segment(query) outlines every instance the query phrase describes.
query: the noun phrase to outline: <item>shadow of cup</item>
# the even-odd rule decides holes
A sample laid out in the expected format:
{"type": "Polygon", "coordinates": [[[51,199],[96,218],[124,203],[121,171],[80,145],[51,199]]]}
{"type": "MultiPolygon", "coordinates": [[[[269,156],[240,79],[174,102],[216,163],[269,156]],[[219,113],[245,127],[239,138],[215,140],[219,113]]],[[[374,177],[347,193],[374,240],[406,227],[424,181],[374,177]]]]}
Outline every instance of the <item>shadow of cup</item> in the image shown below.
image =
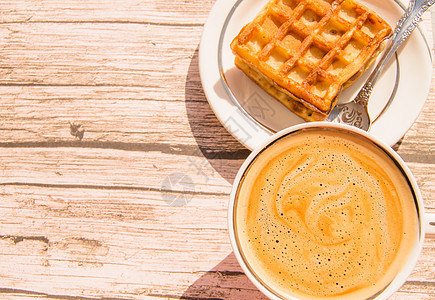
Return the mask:
{"type": "Polygon", "coordinates": [[[258,290],[251,282],[242,270],[235,257],[233,252],[212,269],[204,274],[187,289],[181,297],[181,299],[206,299],[210,300],[214,299],[237,300],[243,299],[258,300],[265,300],[268,298],[258,290]]]}

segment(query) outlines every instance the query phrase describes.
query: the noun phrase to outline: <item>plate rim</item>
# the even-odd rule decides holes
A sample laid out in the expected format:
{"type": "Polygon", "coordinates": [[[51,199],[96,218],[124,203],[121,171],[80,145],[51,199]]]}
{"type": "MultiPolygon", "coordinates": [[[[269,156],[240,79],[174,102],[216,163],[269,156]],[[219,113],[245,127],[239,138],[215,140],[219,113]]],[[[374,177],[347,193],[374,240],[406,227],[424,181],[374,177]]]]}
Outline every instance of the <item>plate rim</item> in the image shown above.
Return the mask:
{"type": "MultiPolygon", "coordinates": [[[[241,105],[238,100],[231,99],[232,92],[226,82],[223,72],[222,57],[222,53],[219,53],[222,49],[224,34],[232,15],[242,2],[250,0],[217,0],[209,14],[204,26],[199,49],[199,69],[201,82],[208,102],[221,124],[241,143],[246,147],[251,150],[255,149],[262,141],[272,135],[274,132],[250,115],[241,105]],[[207,77],[210,68],[217,69],[218,79],[212,88],[207,77]],[[216,90],[220,88],[227,94],[223,97],[218,96],[216,90]],[[218,32],[218,38],[212,38],[208,36],[210,32],[218,32]],[[219,107],[218,101],[225,101],[220,103],[223,107],[219,107]],[[210,58],[210,47],[212,50],[212,58],[210,58]],[[225,104],[224,102],[229,100],[230,103],[225,104]]],[[[409,125],[405,131],[401,130],[399,134],[391,134],[390,140],[386,139],[386,142],[392,146],[400,140],[412,126],[420,114],[426,102],[430,89],[433,69],[429,67],[427,79],[428,83],[427,90],[423,92],[426,96],[416,111],[415,117],[408,119],[409,125]]],[[[431,44],[428,43],[427,33],[422,23],[417,26],[417,28],[428,53],[431,66],[433,61],[431,44]]],[[[406,10],[406,5],[399,0],[388,0],[397,4],[402,10],[406,10]]],[[[370,131],[368,132],[385,141],[383,137],[379,136],[370,131]]],[[[264,4],[268,1],[264,0],[264,4]]]]}

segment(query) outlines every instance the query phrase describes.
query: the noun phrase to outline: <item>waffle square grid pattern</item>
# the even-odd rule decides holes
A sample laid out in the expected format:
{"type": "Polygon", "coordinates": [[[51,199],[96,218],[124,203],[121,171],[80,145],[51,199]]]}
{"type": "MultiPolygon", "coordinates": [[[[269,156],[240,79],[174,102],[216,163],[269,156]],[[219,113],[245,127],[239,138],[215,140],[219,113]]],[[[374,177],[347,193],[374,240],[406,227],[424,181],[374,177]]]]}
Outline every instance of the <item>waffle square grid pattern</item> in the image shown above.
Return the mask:
{"type": "Polygon", "coordinates": [[[232,42],[231,47],[236,56],[235,64],[260,86],[299,116],[308,121],[325,120],[335,104],[342,89],[353,83],[370,65],[381,51],[383,42],[392,32],[391,27],[373,11],[353,0],[270,0],[252,22],[244,26],[232,42]]]}

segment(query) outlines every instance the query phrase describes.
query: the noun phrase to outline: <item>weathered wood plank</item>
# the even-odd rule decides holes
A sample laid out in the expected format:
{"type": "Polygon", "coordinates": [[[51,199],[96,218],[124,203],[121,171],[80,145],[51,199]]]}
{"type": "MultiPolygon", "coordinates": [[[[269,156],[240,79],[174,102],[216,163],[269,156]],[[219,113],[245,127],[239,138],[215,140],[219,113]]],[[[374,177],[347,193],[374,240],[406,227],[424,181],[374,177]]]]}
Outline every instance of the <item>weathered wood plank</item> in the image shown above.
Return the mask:
{"type": "MultiPolygon", "coordinates": [[[[202,27],[167,26],[117,23],[113,24],[87,23],[44,23],[40,24],[26,23],[13,25],[13,30],[9,29],[12,25],[0,23],[0,36],[3,41],[0,51],[1,62],[0,85],[78,85],[137,86],[151,89],[159,87],[159,80],[153,81],[157,78],[164,76],[172,88],[183,95],[184,85],[184,78],[191,59],[199,42],[202,27]]],[[[164,88],[169,88],[167,83],[164,88]]]]}
{"type": "Polygon", "coordinates": [[[211,149],[227,147],[228,151],[244,149],[220,124],[204,97],[198,100],[192,98],[187,102],[174,98],[166,100],[155,100],[147,98],[154,96],[140,88],[86,87],[0,87],[0,96],[3,100],[0,106],[1,117],[0,126],[1,143],[44,142],[69,141],[74,140],[70,133],[70,122],[80,124],[85,128],[84,142],[157,143],[189,145],[195,145],[198,139],[201,147],[206,147],[211,149]]]}
{"type": "Polygon", "coordinates": [[[2,1],[2,13],[0,16],[0,23],[7,23],[25,22],[30,23],[46,23],[67,22],[76,23],[83,22],[94,23],[103,22],[107,23],[111,22],[116,23],[157,23],[178,24],[198,26],[203,24],[215,0],[190,1],[180,0],[171,1],[159,0],[152,1],[132,0],[118,0],[104,1],[94,0],[88,1],[84,0],[48,1],[23,0],[13,1],[8,1],[2,1]]]}
{"type": "Polygon", "coordinates": [[[158,149],[148,152],[145,144],[140,151],[130,151],[121,150],[86,148],[0,148],[0,182],[3,186],[10,185],[39,185],[72,187],[77,186],[87,186],[104,189],[117,188],[145,190],[149,189],[156,190],[160,189],[165,178],[175,173],[186,174],[191,180],[194,189],[199,193],[222,195],[228,195],[236,172],[243,162],[241,159],[221,159],[209,160],[202,155],[199,149],[192,148],[190,153],[169,149],[169,153],[165,153],[158,149]]]}

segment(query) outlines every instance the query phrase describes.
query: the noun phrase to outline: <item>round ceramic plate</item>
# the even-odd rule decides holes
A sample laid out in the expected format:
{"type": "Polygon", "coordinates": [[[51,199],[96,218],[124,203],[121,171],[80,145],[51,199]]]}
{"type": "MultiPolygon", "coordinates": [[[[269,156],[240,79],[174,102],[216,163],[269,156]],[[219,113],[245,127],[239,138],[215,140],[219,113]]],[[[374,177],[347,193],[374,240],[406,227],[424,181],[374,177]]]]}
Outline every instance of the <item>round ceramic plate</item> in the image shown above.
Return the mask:
{"type": "MultiPolygon", "coordinates": [[[[199,65],[202,84],[207,98],[217,117],[230,133],[249,149],[254,149],[272,134],[285,128],[305,121],[298,117],[269,95],[235,67],[233,55],[230,48],[230,43],[244,25],[251,21],[267,2],[267,0],[217,0],[209,16],[204,28],[199,51],[199,65]]],[[[369,104],[370,117],[375,120],[370,130],[371,134],[391,145],[396,144],[412,125],[423,107],[430,89],[432,74],[432,65],[431,50],[421,24],[401,47],[396,55],[396,59],[392,59],[388,67],[384,70],[373,91],[369,104]]],[[[403,13],[407,3],[403,4],[397,0],[360,0],[361,3],[372,9],[394,27],[403,13]]],[[[352,100],[369,75],[370,69],[353,85],[341,94],[339,102],[346,102],[352,100]]]]}

